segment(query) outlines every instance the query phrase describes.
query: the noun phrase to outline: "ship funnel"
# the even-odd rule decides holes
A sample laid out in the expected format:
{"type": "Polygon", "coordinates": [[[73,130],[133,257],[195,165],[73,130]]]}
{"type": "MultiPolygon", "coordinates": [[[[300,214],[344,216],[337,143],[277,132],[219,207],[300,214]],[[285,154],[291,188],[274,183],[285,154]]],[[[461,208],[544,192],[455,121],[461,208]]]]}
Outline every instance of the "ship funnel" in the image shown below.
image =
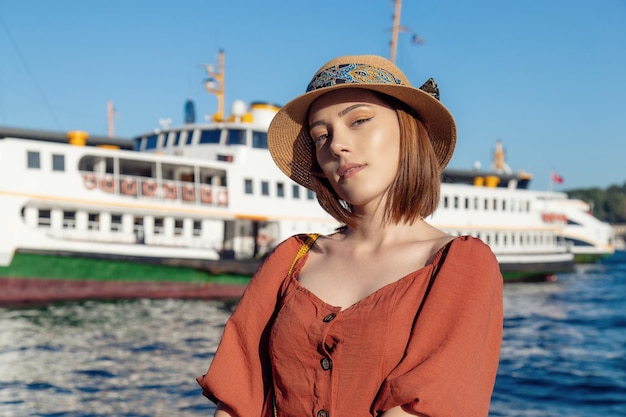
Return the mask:
{"type": "Polygon", "coordinates": [[[85,146],[88,138],[88,133],[83,131],[71,131],[67,133],[67,135],[70,144],[76,146],[85,146]]]}

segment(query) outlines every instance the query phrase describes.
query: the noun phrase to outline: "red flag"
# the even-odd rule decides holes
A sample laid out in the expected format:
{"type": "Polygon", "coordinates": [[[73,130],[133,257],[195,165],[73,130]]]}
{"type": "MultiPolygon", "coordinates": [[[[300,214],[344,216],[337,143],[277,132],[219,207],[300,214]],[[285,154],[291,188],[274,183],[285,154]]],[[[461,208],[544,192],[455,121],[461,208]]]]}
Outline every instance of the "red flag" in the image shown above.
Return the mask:
{"type": "Polygon", "coordinates": [[[561,176],[555,172],[553,172],[552,175],[552,181],[557,184],[563,184],[564,180],[562,176],[561,176]]]}

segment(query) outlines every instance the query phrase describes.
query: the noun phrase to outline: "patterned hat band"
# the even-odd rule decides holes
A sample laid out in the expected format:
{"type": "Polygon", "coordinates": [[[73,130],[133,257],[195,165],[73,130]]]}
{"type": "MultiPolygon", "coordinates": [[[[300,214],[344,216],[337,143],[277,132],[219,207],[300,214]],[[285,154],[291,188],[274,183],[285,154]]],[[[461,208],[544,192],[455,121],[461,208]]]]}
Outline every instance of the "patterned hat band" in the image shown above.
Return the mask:
{"type": "Polygon", "coordinates": [[[365,84],[402,84],[402,81],[383,68],[377,68],[367,64],[361,64],[351,63],[332,66],[323,70],[316,74],[307,87],[306,92],[339,84],[348,84],[352,83],[365,84]]]}

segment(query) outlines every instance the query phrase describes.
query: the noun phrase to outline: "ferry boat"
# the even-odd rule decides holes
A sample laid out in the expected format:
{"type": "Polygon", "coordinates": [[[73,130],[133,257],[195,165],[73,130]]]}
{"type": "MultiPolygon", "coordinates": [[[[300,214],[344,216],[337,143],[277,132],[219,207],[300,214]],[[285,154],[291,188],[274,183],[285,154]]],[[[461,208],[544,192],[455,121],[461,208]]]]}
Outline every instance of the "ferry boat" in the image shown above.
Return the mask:
{"type": "Polygon", "coordinates": [[[448,169],[444,174],[444,180],[457,184],[476,185],[482,185],[488,182],[493,187],[523,190],[523,194],[533,200],[537,211],[541,213],[542,219],[545,223],[553,223],[558,224],[558,234],[559,240],[565,243],[574,256],[575,263],[590,263],[609,257],[615,252],[615,245],[612,227],[609,223],[601,221],[593,215],[589,204],[581,200],[568,198],[567,193],[548,191],[544,192],[527,190],[533,176],[523,171],[513,172],[506,163],[501,140],[497,141],[494,153],[492,168],[488,171],[472,170],[458,170],[448,169]]]}
{"type": "Polygon", "coordinates": [[[569,198],[565,193],[553,193],[545,198],[545,205],[551,209],[563,212],[565,216],[566,224],[562,232],[563,238],[568,245],[570,250],[574,255],[575,263],[593,263],[608,258],[614,254],[617,246],[611,224],[601,221],[593,216],[590,204],[581,200],[569,198]]]}
{"type": "MultiPolygon", "coordinates": [[[[0,303],[13,303],[96,298],[203,298],[238,297],[265,255],[279,242],[297,233],[331,233],[340,225],[321,209],[313,192],[292,182],[275,166],[267,148],[267,127],[279,107],[262,101],[249,105],[235,101],[229,117],[223,117],[223,95],[219,97],[218,111],[208,123],[193,123],[153,130],[132,140],[92,136],[82,132],[59,133],[0,128],[0,228],[4,237],[0,242],[0,303]]],[[[469,172],[446,170],[439,209],[427,220],[452,235],[474,235],[489,244],[498,258],[505,281],[553,278],[556,273],[573,268],[573,256],[561,236],[566,222],[562,208],[543,205],[548,194],[520,188],[528,178],[516,176],[497,178],[471,171],[472,183],[467,183],[469,172]]],[[[207,88],[208,92],[223,91],[207,88]]]]}
{"type": "Polygon", "coordinates": [[[472,169],[459,169],[447,168],[442,175],[441,199],[438,209],[429,220],[434,225],[452,235],[470,235],[480,238],[492,248],[500,264],[501,271],[506,281],[555,280],[555,273],[573,270],[573,256],[567,246],[563,237],[563,231],[568,221],[561,207],[547,207],[542,201],[558,193],[528,190],[532,175],[523,171],[513,172],[506,164],[501,141],[497,141],[491,170],[481,170],[479,166],[472,169]]]}

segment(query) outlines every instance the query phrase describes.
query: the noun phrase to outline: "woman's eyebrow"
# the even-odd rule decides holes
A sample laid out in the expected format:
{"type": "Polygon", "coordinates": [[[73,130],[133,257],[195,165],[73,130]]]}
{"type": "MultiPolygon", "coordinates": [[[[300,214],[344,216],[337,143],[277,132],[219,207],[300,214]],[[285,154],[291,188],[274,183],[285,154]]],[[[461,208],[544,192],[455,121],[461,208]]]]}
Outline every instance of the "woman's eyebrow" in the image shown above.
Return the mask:
{"type": "Polygon", "coordinates": [[[344,109],[338,113],[338,116],[341,117],[353,110],[357,108],[365,106],[370,106],[366,103],[358,103],[353,105],[352,105],[344,109]]]}
{"type": "MultiPolygon", "coordinates": [[[[346,115],[348,113],[360,107],[365,107],[370,106],[366,103],[359,103],[352,105],[342,110],[338,113],[338,117],[342,117],[346,115]]],[[[326,122],[322,119],[323,120],[318,120],[314,122],[309,125],[309,129],[311,129],[316,126],[318,125],[322,125],[326,122]]]]}

